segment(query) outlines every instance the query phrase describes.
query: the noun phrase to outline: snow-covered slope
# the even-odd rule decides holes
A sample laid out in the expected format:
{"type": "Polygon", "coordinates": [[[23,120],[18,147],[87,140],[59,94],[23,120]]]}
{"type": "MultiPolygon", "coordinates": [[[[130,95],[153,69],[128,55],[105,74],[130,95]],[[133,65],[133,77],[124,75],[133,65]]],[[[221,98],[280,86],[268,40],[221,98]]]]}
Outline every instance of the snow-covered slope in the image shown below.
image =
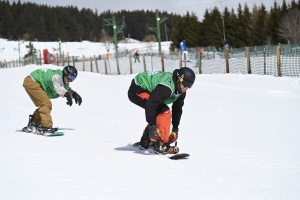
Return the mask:
{"type": "MultiPolygon", "coordinates": [[[[52,114],[54,125],[59,127],[66,134],[61,137],[50,138],[25,133],[18,131],[28,123],[28,115],[34,111],[35,107],[22,86],[24,78],[33,70],[40,66],[32,65],[20,68],[0,69],[0,162],[0,199],[50,199],[194,199],[202,199],[227,200],[231,199],[266,200],[296,200],[300,198],[300,145],[300,127],[298,122],[300,117],[299,96],[300,78],[281,78],[269,76],[229,74],[213,75],[198,75],[193,88],[188,91],[179,132],[178,145],[182,152],[190,153],[191,157],[186,160],[173,161],[157,156],[140,154],[129,146],[139,140],[145,125],[144,111],[129,101],[127,97],[127,90],[134,75],[109,76],[86,72],[79,72],[78,78],[70,86],[84,98],[81,107],[75,104],[71,107],[67,106],[63,98],[53,100],[53,109],[52,114]]],[[[41,67],[57,68],[45,65],[41,67]]]]}

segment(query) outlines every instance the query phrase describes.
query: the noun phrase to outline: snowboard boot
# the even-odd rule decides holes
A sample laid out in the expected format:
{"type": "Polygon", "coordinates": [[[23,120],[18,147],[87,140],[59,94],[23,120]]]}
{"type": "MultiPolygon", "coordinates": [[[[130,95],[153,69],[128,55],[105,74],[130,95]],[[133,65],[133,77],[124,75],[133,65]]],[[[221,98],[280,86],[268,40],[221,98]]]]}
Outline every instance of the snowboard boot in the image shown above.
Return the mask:
{"type": "Polygon", "coordinates": [[[22,129],[22,131],[29,133],[37,134],[36,133],[37,129],[36,131],[36,126],[32,124],[33,120],[34,120],[33,115],[29,115],[29,121],[27,126],[22,129]]]}
{"type": "Polygon", "coordinates": [[[54,133],[59,129],[57,128],[49,128],[41,126],[38,126],[37,129],[37,134],[40,135],[50,135],[54,133]]]}
{"type": "Polygon", "coordinates": [[[153,141],[152,143],[149,137],[149,126],[146,126],[145,131],[144,129],[143,134],[140,141],[140,148],[143,149],[147,149],[152,146],[153,146],[153,141]]]}
{"type": "Polygon", "coordinates": [[[155,151],[160,154],[177,154],[179,152],[179,148],[177,146],[177,142],[175,142],[175,146],[170,146],[170,144],[168,143],[163,143],[163,141],[159,141],[155,143],[154,148],[155,151]]]}

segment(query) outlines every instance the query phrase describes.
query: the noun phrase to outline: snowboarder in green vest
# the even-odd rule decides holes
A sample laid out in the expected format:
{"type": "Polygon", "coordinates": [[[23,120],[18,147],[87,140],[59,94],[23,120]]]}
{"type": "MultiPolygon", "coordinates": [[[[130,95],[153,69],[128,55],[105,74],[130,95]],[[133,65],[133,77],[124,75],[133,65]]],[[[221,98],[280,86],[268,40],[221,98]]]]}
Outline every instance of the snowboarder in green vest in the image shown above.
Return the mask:
{"type": "Polygon", "coordinates": [[[29,121],[27,127],[23,128],[23,131],[30,132],[43,135],[47,133],[52,133],[56,132],[58,128],[53,128],[53,123],[51,115],[52,106],[51,99],[62,97],[67,99],[67,105],[72,106],[73,100],[80,106],[82,102],[82,99],[78,93],[72,90],[69,86],[70,82],[73,82],[76,78],[78,73],[76,68],[72,66],[65,66],[62,71],[59,69],[55,70],[47,68],[43,68],[32,71],[24,80],[23,86],[34,104],[37,108],[32,115],[29,116],[29,121]]]}
{"type": "Polygon", "coordinates": [[[186,91],[193,86],[196,77],[194,71],[187,67],[182,67],[184,68],[174,70],[173,73],[168,72],[154,71],[144,72],[137,75],[135,77],[132,81],[128,93],[128,97],[131,102],[145,109],[145,113],[147,124],[140,140],[140,148],[147,149],[152,146],[156,152],[167,154],[165,153],[174,154],[179,153],[179,147],[170,145],[178,140],[179,125],[182,113],[182,109],[186,95],[186,91]],[[172,113],[167,104],[172,104],[172,113]],[[171,127],[171,120],[172,122],[172,130],[171,127]]]}

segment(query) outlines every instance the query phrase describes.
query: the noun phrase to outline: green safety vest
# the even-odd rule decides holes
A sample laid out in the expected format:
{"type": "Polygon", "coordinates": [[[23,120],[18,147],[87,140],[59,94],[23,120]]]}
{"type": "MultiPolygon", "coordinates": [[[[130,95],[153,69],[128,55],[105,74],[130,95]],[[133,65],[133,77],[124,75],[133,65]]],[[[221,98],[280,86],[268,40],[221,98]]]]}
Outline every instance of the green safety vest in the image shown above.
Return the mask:
{"type": "Polygon", "coordinates": [[[172,93],[171,94],[168,99],[164,100],[165,105],[166,104],[170,104],[177,100],[180,96],[180,94],[175,94],[175,85],[173,81],[173,74],[169,72],[153,71],[147,71],[149,72],[144,72],[139,74],[135,76],[135,83],[140,86],[147,91],[150,95],[152,92],[158,84],[160,84],[170,88],[172,93]]]}
{"type": "MultiPolygon", "coordinates": [[[[46,93],[50,99],[54,99],[59,97],[58,93],[54,90],[54,86],[53,83],[52,78],[55,74],[59,75],[62,79],[63,81],[63,74],[62,70],[54,70],[46,68],[40,68],[42,69],[38,69],[32,72],[30,75],[34,81],[40,84],[42,88],[46,93]]],[[[69,87],[69,84],[64,84],[60,86],[63,86],[67,91],[69,87]]]]}

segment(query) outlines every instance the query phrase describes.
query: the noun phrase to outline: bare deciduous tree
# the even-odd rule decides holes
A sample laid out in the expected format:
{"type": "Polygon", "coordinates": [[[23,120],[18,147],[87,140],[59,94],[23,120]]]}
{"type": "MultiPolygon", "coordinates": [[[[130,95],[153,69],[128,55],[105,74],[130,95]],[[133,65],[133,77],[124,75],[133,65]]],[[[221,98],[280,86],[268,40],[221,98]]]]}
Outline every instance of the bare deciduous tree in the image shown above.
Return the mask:
{"type": "Polygon", "coordinates": [[[113,43],[113,37],[110,37],[104,29],[103,30],[101,33],[101,37],[100,42],[102,42],[105,47],[108,53],[113,43]]]}
{"type": "Polygon", "coordinates": [[[280,36],[288,40],[292,43],[300,43],[300,10],[296,9],[294,9],[285,14],[282,18],[279,25],[278,31],[280,36]]]}
{"type": "Polygon", "coordinates": [[[154,42],[157,42],[157,40],[155,36],[153,35],[148,35],[143,39],[143,43],[144,42],[148,43],[146,45],[146,47],[152,51],[152,47],[154,46],[154,42]]]}

